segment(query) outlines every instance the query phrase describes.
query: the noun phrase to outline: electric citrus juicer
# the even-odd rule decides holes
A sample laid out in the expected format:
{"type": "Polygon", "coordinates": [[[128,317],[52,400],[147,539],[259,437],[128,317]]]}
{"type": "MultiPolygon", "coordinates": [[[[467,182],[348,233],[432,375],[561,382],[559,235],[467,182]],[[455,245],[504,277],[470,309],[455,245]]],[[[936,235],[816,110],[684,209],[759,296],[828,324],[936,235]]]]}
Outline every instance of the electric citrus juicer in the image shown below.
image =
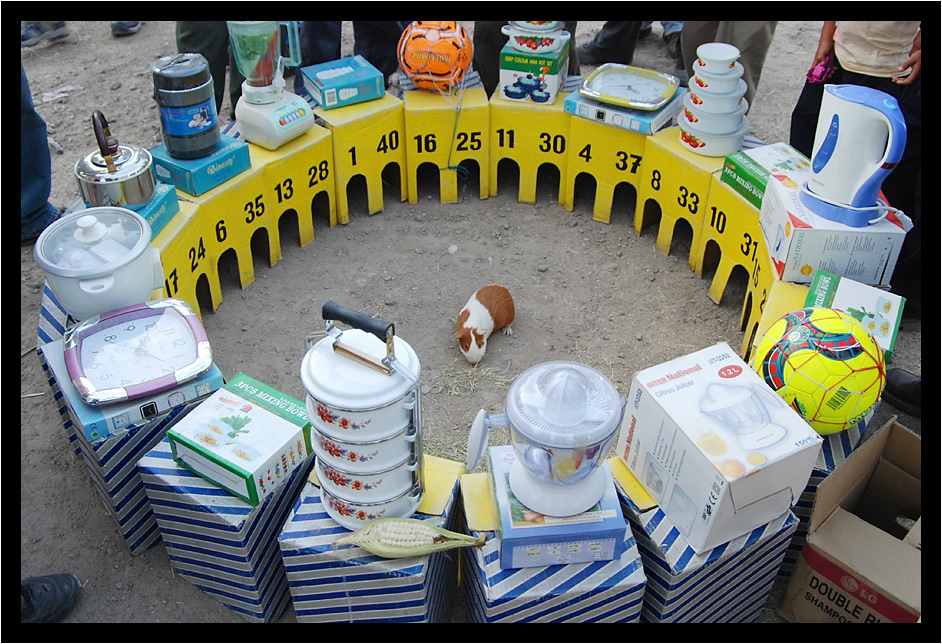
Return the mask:
{"type": "Polygon", "coordinates": [[[755,387],[731,386],[713,383],[709,385],[700,405],[700,410],[737,435],[740,446],[747,450],[756,450],[775,444],[787,434],[785,428],[771,422],[768,411],[760,398],[763,394],[776,406],[785,406],[784,401],[772,392],[755,387]]]}
{"type": "Polygon", "coordinates": [[[305,100],[286,90],[282,71],[283,65],[295,67],[300,65],[299,35],[297,23],[293,21],[227,21],[233,55],[240,71],[246,79],[242,85],[242,96],[237,102],[235,114],[239,129],[245,139],[266,149],[273,150],[309,130],[314,123],[312,110],[305,100]],[[289,58],[281,57],[280,28],[286,26],[289,58]]]}
{"type": "Polygon", "coordinates": [[[550,516],[572,516],[590,509],[603,497],[610,475],[600,466],[609,455],[622,420],[627,400],[605,376],[582,364],[558,361],[538,365],[521,374],[512,385],[507,395],[504,414],[489,415],[481,409],[472,424],[468,446],[469,471],[475,468],[484,457],[489,429],[508,426],[516,458],[509,475],[510,490],[521,503],[531,510],[550,516]]]}

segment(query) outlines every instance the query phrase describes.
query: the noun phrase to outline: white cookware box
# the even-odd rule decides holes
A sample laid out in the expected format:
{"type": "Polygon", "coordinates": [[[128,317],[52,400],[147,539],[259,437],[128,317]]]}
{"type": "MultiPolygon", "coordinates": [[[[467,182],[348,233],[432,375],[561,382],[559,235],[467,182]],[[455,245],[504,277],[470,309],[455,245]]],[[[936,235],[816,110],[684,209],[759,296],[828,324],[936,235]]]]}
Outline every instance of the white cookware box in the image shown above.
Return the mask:
{"type": "Polygon", "coordinates": [[[290,601],[288,585],[277,542],[278,533],[313,464],[313,458],[308,456],[302,465],[294,469],[288,481],[258,505],[253,506],[179,465],[173,459],[169,440],[164,438],[137,463],[138,468],[174,572],[250,622],[271,622],[279,618],[290,601]]]}
{"type": "Polygon", "coordinates": [[[636,373],[628,395],[628,405],[614,452],[652,495],[694,550],[704,552],[749,532],[788,511],[806,487],[823,439],[792,409],[725,343],[717,344],[636,373]]]}
{"type": "Polygon", "coordinates": [[[647,581],[641,617],[641,622],[688,623],[695,622],[748,623],[756,620],[767,599],[798,521],[792,512],[787,510],[781,515],[741,536],[703,552],[696,552],[683,537],[661,508],[617,458],[611,458],[610,462],[624,513],[636,538],[647,581]]]}
{"type": "MultiPolygon", "coordinates": [[[[329,516],[321,500],[320,488],[310,480],[303,488],[282,528],[278,539],[296,616],[299,622],[448,622],[451,610],[453,594],[457,588],[458,556],[454,550],[415,557],[388,559],[376,556],[357,546],[332,546],[334,541],[351,533],[329,516]]],[[[463,467],[458,463],[425,455],[426,492],[415,518],[449,530],[455,530],[454,505],[457,494],[457,481],[463,467]]]]}
{"type": "Polygon", "coordinates": [[[503,570],[500,562],[501,544],[497,536],[493,506],[495,502],[487,480],[490,473],[467,474],[460,479],[463,504],[462,531],[478,536],[487,535],[487,540],[482,548],[462,548],[462,581],[471,621],[479,623],[590,623],[633,623],[639,621],[646,580],[635,540],[630,530],[624,530],[624,549],[620,557],[614,560],[564,564],[503,570]]]}

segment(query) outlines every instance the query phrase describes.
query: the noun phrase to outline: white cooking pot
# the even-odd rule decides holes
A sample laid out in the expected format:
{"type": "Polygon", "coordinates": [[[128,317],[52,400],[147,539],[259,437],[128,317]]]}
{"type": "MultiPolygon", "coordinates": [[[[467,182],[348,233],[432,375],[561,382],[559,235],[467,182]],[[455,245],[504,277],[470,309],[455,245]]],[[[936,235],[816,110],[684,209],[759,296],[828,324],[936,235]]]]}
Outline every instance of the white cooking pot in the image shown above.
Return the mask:
{"type": "Polygon", "coordinates": [[[346,500],[332,494],[322,484],[320,491],[323,504],[329,516],[342,526],[354,531],[379,518],[411,518],[421,503],[424,490],[419,486],[410,489],[395,498],[386,501],[374,502],[355,502],[346,500]]]}
{"type": "Polygon", "coordinates": [[[422,486],[422,471],[420,459],[411,458],[383,471],[368,473],[355,473],[331,466],[318,457],[315,461],[318,483],[338,499],[359,502],[371,502],[386,501],[395,498],[417,486],[422,486]]]}
{"type": "Polygon", "coordinates": [[[415,353],[407,343],[394,335],[393,325],[347,309],[328,301],[322,309],[327,326],[326,336],[312,345],[312,337],[308,339],[308,349],[302,361],[300,375],[307,394],[306,405],[312,426],[326,435],[357,443],[380,440],[391,437],[411,424],[421,433],[420,412],[420,393],[417,386],[420,363],[415,353]],[[333,324],[334,320],[343,321],[357,328],[341,331],[333,324]]]}
{"type": "Polygon", "coordinates": [[[316,455],[327,464],[353,473],[374,472],[384,470],[422,454],[420,434],[413,425],[408,425],[392,436],[381,440],[360,442],[347,441],[327,434],[312,426],[312,448],[316,455]]]}
{"type": "Polygon", "coordinates": [[[34,258],[47,275],[47,283],[59,302],[75,321],[80,321],[118,308],[150,300],[153,291],[163,283],[163,271],[159,251],[151,246],[151,228],[145,219],[129,209],[116,207],[96,207],[82,210],[57,220],[41,233],[34,247],[34,258]]]}

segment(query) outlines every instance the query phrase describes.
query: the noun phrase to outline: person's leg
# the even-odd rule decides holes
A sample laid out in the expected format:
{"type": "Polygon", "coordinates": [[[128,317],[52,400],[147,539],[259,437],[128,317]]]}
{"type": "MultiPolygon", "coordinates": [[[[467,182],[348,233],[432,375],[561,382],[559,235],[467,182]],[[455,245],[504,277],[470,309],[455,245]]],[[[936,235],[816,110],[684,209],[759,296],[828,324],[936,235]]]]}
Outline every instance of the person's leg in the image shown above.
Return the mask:
{"type": "MultiPolygon", "coordinates": [[[[207,61],[213,81],[217,113],[221,113],[226,89],[226,70],[230,60],[228,30],[225,21],[177,21],[175,31],[177,51],[181,53],[197,53],[202,55],[207,61]]],[[[238,95],[241,95],[241,79],[238,83],[238,95]]],[[[230,84],[233,79],[230,73],[230,84]]]]}
{"type": "Polygon", "coordinates": [[[473,68],[478,72],[487,95],[491,96],[497,87],[499,81],[500,51],[507,42],[508,38],[500,30],[508,21],[475,21],[473,36],[473,68]]]}
{"type": "Polygon", "coordinates": [[[565,30],[569,32],[570,36],[569,47],[569,62],[567,72],[569,76],[578,76],[581,74],[578,48],[576,38],[576,33],[578,25],[578,21],[565,21],[565,30]]]}
{"type": "Polygon", "coordinates": [[[737,47],[741,53],[739,60],[744,69],[742,78],[746,83],[747,89],[744,97],[751,106],[756,93],[765,59],[777,25],[777,21],[722,21],[716,35],[716,41],[721,42],[726,42],[737,47]]]}
{"type": "MultiPolygon", "coordinates": [[[[810,159],[813,147],[823,93],[824,83],[811,83],[806,81],[791,114],[789,144],[810,159]]],[[[835,76],[839,76],[841,70],[835,70],[835,76]]]]}
{"type": "Polygon", "coordinates": [[[716,41],[717,32],[720,23],[716,21],[684,21],[684,27],[681,33],[681,51],[685,68],[688,74],[692,78],[694,71],[693,64],[697,58],[697,48],[704,43],[716,41]]]}
{"type": "Polygon", "coordinates": [[[640,36],[642,21],[607,21],[591,41],[582,47],[579,52],[582,64],[595,65],[611,62],[628,65],[632,64],[634,51],[640,36]]]}
{"type": "Polygon", "coordinates": [[[47,226],[58,218],[59,210],[48,201],[51,191],[51,160],[45,122],[35,110],[25,70],[21,65],[21,243],[27,243],[38,236],[47,226]]]}
{"type": "Polygon", "coordinates": [[[390,78],[399,69],[397,47],[402,33],[410,23],[397,21],[353,21],[354,43],[354,53],[361,55],[382,73],[388,87],[390,78]]]}
{"type": "MultiPolygon", "coordinates": [[[[299,33],[299,46],[301,50],[301,67],[308,66],[339,59],[341,55],[342,21],[302,21],[299,33]]],[[[294,74],[294,93],[301,93],[303,89],[303,79],[301,74],[294,74]]]]}

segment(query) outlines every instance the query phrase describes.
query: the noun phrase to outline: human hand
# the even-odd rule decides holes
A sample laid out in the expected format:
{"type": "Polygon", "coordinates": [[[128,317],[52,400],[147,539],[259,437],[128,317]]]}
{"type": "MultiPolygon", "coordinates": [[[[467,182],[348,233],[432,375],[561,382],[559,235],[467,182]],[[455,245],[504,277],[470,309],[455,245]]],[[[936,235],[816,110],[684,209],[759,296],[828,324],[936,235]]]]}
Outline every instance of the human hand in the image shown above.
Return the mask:
{"type": "Polygon", "coordinates": [[[909,69],[908,75],[893,76],[893,82],[902,85],[908,85],[914,83],[918,77],[921,70],[921,49],[915,49],[899,68],[901,74],[909,69]]]}

